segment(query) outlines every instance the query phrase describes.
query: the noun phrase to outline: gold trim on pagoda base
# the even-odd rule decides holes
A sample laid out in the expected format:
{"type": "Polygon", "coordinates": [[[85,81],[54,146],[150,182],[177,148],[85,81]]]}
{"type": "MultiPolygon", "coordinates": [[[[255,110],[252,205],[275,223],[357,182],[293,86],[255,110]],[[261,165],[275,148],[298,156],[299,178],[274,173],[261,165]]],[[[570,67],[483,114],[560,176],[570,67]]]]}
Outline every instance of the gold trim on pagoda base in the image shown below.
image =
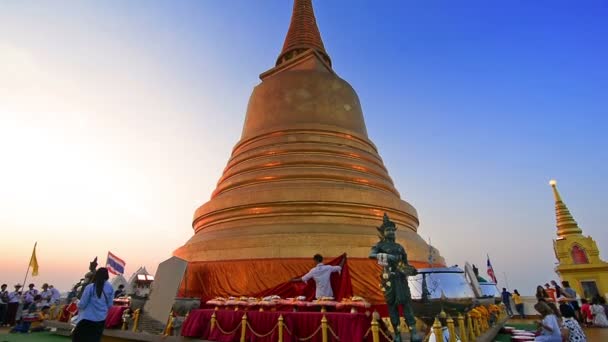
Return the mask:
{"type": "MultiPolygon", "coordinates": [[[[342,227],[350,232],[345,234],[335,234],[323,233],[329,229],[336,229],[336,225],[311,225],[307,226],[301,225],[287,225],[282,230],[272,226],[256,225],[256,234],[252,235],[248,229],[240,228],[206,234],[197,234],[190,239],[187,244],[175,251],[173,255],[192,261],[207,261],[267,258],[302,258],[311,259],[314,254],[320,253],[326,256],[336,256],[346,252],[349,257],[368,258],[370,246],[377,242],[377,237],[369,234],[369,228],[364,226],[346,225],[342,227]],[[294,235],[293,230],[299,232],[294,235]]],[[[430,249],[420,236],[411,231],[403,231],[398,233],[398,240],[406,249],[410,260],[421,262],[427,262],[430,249]]],[[[434,262],[441,265],[446,264],[436,250],[432,249],[434,256],[434,262]]]]}

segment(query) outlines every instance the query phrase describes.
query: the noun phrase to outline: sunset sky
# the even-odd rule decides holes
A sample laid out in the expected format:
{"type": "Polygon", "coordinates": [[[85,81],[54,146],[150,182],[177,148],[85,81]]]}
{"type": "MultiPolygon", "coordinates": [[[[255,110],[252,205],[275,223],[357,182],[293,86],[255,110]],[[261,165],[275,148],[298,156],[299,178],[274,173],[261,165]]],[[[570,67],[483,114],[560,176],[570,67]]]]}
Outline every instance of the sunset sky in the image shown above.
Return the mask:
{"type": "MultiPolygon", "coordinates": [[[[127,261],[127,277],[141,265],[153,273],[157,265],[190,238],[193,211],[208,199],[241,133],[248,98],[261,73],[273,67],[289,25],[291,0],[178,1],[46,1],[8,0],[0,3],[0,284],[22,282],[34,242],[38,241],[39,276],[27,281],[54,283],[62,292],[80,278],[95,255],[104,263],[108,249],[127,261]]],[[[317,22],[335,71],[356,89],[362,104],[368,130],[403,198],[417,208],[421,224],[418,233],[438,248],[449,264],[476,263],[485,275],[485,255],[489,253],[500,282],[530,295],[536,285],[555,279],[552,240],[555,236],[554,202],[548,181],[554,177],[568,207],[585,233],[594,237],[607,260],[608,128],[608,4],[604,1],[501,1],[316,1],[317,22]]]]}

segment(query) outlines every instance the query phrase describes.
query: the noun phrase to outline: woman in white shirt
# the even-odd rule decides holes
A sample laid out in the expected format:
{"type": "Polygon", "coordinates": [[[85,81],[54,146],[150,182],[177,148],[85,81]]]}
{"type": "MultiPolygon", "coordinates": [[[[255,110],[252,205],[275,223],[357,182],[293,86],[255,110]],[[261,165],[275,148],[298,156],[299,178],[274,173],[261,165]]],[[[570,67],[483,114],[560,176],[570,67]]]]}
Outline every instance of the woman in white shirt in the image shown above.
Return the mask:
{"type": "Polygon", "coordinates": [[[608,321],[605,310],[603,305],[601,305],[601,301],[600,297],[595,297],[592,302],[591,308],[591,312],[593,315],[593,325],[597,327],[608,327],[608,321]]]}
{"type": "Polygon", "coordinates": [[[562,342],[561,333],[557,318],[555,314],[551,308],[547,304],[543,302],[538,302],[534,307],[541,315],[543,321],[537,321],[541,335],[537,336],[535,341],[550,342],[562,342]]]}

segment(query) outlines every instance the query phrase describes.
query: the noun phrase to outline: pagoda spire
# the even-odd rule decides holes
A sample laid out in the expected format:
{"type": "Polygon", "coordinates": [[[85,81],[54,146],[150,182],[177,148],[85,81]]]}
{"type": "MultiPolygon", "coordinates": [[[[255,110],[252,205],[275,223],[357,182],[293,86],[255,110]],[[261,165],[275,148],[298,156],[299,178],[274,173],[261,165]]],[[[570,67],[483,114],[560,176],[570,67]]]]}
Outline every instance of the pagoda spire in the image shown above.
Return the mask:
{"type": "Polygon", "coordinates": [[[577,223],[571,214],[569,210],[563,201],[557,188],[557,183],[555,180],[551,180],[550,182],[555,200],[556,222],[557,229],[557,233],[559,237],[564,237],[568,235],[578,235],[582,234],[582,230],[579,227],[577,223]]]}
{"type": "Polygon", "coordinates": [[[293,58],[301,53],[311,49],[318,53],[329,66],[331,66],[331,60],[325,49],[316,21],[312,4],[312,0],[294,0],[293,10],[289,27],[283,46],[282,50],[276,62],[277,66],[293,58]]]}

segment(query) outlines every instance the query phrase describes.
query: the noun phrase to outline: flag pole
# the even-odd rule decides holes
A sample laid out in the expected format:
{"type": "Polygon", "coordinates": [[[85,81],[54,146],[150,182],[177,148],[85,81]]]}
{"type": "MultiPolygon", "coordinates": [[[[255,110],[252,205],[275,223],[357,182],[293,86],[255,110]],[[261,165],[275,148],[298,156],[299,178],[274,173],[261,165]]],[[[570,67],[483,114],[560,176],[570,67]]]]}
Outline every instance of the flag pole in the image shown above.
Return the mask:
{"type": "MultiPolygon", "coordinates": [[[[23,290],[26,286],[26,282],[29,271],[31,267],[31,264],[33,257],[34,254],[32,253],[31,257],[30,255],[30,260],[29,260],[27,269],[25,275],[24,280],[22,285],[23,290]]],[[[35,242],[34,249],[34,251],[37,245],[37,242],[35,242]]],[[[23,291],[22,292],[23,294],[23,291]]]]}

